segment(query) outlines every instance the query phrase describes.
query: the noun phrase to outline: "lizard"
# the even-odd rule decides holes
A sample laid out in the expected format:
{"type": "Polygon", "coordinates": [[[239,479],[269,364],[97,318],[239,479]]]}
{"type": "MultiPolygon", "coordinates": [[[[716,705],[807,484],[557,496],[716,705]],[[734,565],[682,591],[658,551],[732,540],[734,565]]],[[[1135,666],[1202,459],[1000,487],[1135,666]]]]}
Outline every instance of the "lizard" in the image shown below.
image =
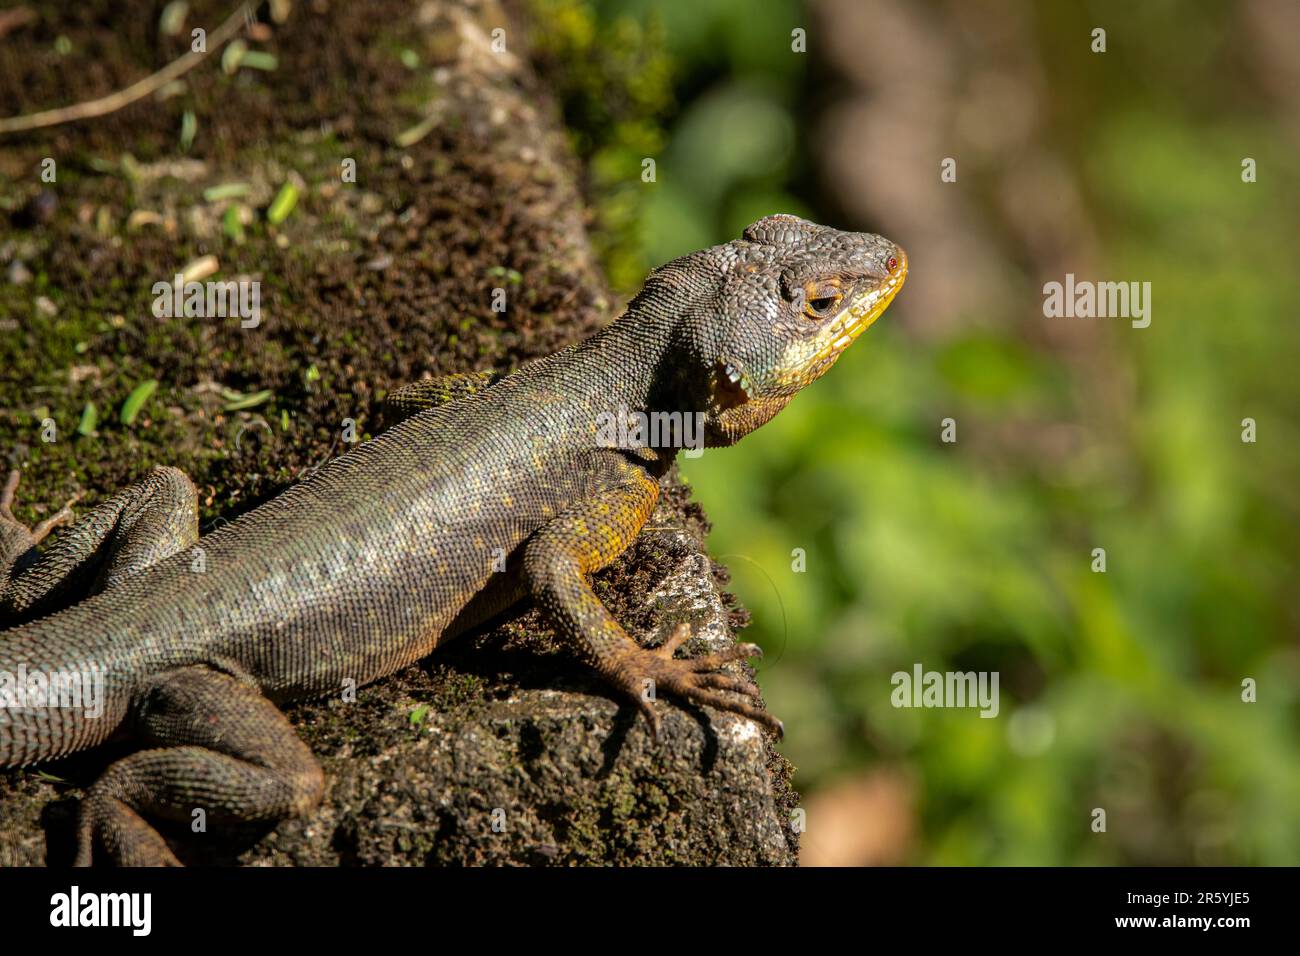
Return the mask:
{"type": "Polygon", "coordinates": [[[656,648],[644,647],[628,634],[594,592],[590,577],[629,547],[649,517],[682,441],[626,430],[614,441],[602,426],[620,415],[693,415],[703,447],[727,447],[772,419],[800,390],[824,374],[889,305],[908,275],[904,249],[879,235],[842,231],[779,213],[750,224],[741,238],[673,260],[651,272],[622,315],[590,338],[507,373],[461,373],[396,388],[386,400],[391,426],[234,521],[199,539],[197,489],[181,470],[161,466],[74,520],[68,506],[30,531],[13,517],[17,471],[0,494],[0,621],[12,626],[0,632],[0,767],[29,766],[126,735],[145,747],[112,762],[87,790],[78,809],[76,865],[89,865],[100,850],[119,865],[180,865],[172,849],[147,818],[186,820],[200,806],[213,823],[271,822],[311,812],[324,793],[323,769],[279,708],[283,704],[373,682],[428,656],[440,645],[531,597],[555,625],[558,636],[658,733],[658,694],[747,718],[780,735],[783,725],[759,703],[756,683],[723,670],[725,664],[762,655],[753,643],[695,657],[675,656],[691,637],[684,623],[656,648]],[[51,688],[71,676],[103,687],[94,713],[65,700],[16,698],[13,674],[40,675],[51,688]]]}

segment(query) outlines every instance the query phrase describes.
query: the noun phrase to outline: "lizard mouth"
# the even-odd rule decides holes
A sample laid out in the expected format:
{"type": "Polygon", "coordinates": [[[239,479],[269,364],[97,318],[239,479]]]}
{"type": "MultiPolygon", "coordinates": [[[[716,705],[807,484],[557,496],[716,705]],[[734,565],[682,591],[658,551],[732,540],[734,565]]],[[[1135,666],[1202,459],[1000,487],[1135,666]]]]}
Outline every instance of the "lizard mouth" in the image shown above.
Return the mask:
{"type": "Polygon", "coordinates": [[[836,358],[863,332],[873,324],[887,308],[903,285],[908,273],[908,260],[905,252],[899,248],[897,268],[879,284],[857,296],[834,321],[824,336],[827,342],[814,357],[813,362],[818,363],[836,358]]]}
{"type": "Polygon", "coordinates": [[[781,387],[798,389],[815,380],[827,371],[850,345],[883,314],[904,283],[908,273],[908,260],[905,252],[898,248],[896,268],[879,282],[856,295],[810,344],[812,354],[801,360],[789,362],[789,370],[782,378],[781,387]]]}

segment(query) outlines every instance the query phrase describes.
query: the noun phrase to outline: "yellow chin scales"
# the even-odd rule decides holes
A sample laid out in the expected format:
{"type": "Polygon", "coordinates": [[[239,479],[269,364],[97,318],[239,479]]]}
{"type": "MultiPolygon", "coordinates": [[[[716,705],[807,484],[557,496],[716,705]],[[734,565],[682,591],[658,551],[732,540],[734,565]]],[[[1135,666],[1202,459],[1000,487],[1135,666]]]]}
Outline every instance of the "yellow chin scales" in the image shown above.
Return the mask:
{"type": "Polygon", "coordinates": [[[902,254],[897,270],[879,286],[856,299],[835,323],[835,327],[830,334],[831,342],[820,351],[815,360],[827,358],[842,351],[882,315],[905,282],[908,271],[907,255],[902,254]]]}
{"type": "Polygon", "coordinates": [[[879,285],[856,298],[818,338],[818,343],[813,354],[805,360],[788,362],[788,372],[782,376],[782,385],[801,387],[820,377],[849,345],[882,315],[903,285],[908,272],[907,257],[900,252],[900,261],[896,271],[879,285]]]}

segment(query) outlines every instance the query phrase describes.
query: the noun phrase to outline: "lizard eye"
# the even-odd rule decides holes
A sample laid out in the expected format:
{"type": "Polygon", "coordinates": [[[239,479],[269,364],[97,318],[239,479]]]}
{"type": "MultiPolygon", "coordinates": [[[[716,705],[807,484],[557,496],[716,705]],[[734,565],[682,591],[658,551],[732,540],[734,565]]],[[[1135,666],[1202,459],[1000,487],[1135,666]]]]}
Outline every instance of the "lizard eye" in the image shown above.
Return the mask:
{"type": "Polygon", "coordinates": [[[808,315],[814,318],[823,318],[831,314],[842,297],[839,293],[830,295],[823,295],[807,300],[804,311],[808,315]]]}

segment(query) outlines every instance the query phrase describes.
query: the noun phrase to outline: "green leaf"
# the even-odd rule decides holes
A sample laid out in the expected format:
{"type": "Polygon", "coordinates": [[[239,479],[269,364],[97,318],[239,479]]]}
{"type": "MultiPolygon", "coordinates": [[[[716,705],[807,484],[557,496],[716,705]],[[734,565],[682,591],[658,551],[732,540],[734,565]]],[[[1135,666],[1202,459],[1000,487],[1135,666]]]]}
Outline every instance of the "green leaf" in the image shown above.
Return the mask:
{"type": "Polygon", "coordinates": [[[182,116],[180,139],[180,147],[182,152],[188,152],[192,145],[197,131],[197,119],[195,113],[191,110],[185,110],[182,116]]]}
{"type": "Polygon", "coordinates": [[[128,426],[132,425],[141,409],[157,389],[159,382],[151,379],[141,383],[133,390],[122,405],[119,417],[121,424],[128,426]]]}
{"type": "Polygon", "coordinates": [[[189,4],[186,0],[174,0],[164,7],[159,19],[159,32],[167,36],[178,36],[183,27],[189,4]]]}
{"type": "Polygon", "coordinates": [[[120,162],[122,173],[130,182],[135,183],[139,182],[142,175],[142,170],[139,162],[131,153],[124,153],[121,158],[120,162]]]}
{"type": "Polygon", "coordinates": [[[423,138],[436,127],[440,119],[439,115],[430,115],[415,125],[399,133],[394,140],[396,145],[403,148],[409,147],[423,138]]]}
{"type": "Polygon", "coordinates": [[[430,708],[427,704],[422,704],[413,709],[409,716],[409,720],[412,726],[417,728],[421,726],[425,719],[430,708]]]}
{"type": "Polygon", "coordinates": [[[228,75],[233,75],[238,69],[248,49],[247,43],[241,39],[236,39],[227,45],[221,60],[221,69],[228,75]]]}
{"type": "Polygon", "coordinates": [[[223,216],[223,231],[226,236],[238,245],[244,243],[245,235],[239,212],[239,206],[231,204],[226,210],[223,216]]]}
{"type": "Polygon", "coordinates": [[[233,411],[246,409],[258,406],[273,398],[274,394],[273,390],[265,389],[257,392],[245,395],[223,391],[223,395],[228,397],[235,396],[224,407],[224,411],[233,411]]]}
{"type": "Polygon", "coordinates": [[[98,420],[96,407],[93,402],[87,402],[84,407],[81,416],[77,429],[77,433],[83,436],[88,436],[93,433],[97,425],[98,420]]]}
{"type": "Polygon", "coordinates": [[[261,51],[246,51],[239,61],[239,68],[251,68],[266,71],[275,71],[278,67],[278,59],[272,54],[261,51]]]}
{"type": "Polygon", "coordinates": [[[240,197],[246,195],[250,190],[250,184],[242,182],[234,182],[215,185],[203,191],[203,199],[208,202],[215,202],[220,200],[240,197]]]}
{"type": "Polygon", "coordinates": [[[296,205],[299,195],[297,187],[292,182],[286,182],[282,187],[267,211],[267,221],[274,225],[282,223],[289,215],[296,205]]]}

